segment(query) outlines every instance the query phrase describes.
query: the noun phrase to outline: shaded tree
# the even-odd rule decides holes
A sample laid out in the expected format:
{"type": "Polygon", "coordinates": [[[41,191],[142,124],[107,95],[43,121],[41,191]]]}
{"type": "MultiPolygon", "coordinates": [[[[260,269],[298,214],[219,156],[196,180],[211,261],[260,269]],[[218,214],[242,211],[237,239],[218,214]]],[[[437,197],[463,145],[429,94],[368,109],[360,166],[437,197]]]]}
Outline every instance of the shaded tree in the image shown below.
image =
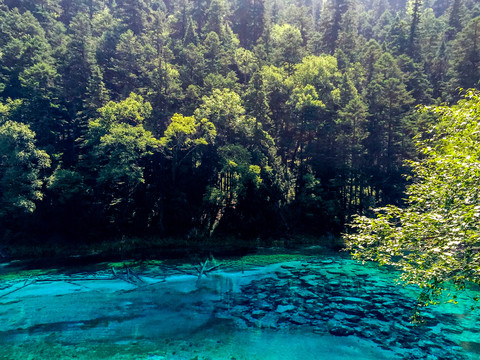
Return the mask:
{"type": "Polygon", "coordinates": [[[451,54],[451,72],[450,72],[452,88],[460,87],[461,88],[472,88],[477,87],[480,80],[480,16],[470,21],[454,42],[451,54]]]}
{"type": "Polygon", "coordinates": [[[50,159],[46,152],[37,148],[35,144],[35,134],[27,125],[11,121],[7,121],[0,125],[0,151],[2,155],[0,159],[0,219],[6,226],[9,221],[14,221],[16,215],[24,213],[30,213],[34,211],[36,206],[36,201],[41,200],[43,196],[42,186],[44,181],[42,177],[42,171],[46,169],[50,166],[50,159]]]}
{"type": "Polygon", "coordinates": [[[335,50],[338,37],[341,27],[342,18],[348,9],[349,5],[348,0],[330,0],[326,5],[323,11],[319,26],[319,31],[322,35],[323,48],[324,52],[329,54],[333,54],[335,50]]]}
{"type": "Polygon", "coordinates": [[[385,53],[375,62],[372,80],[367,88],[367,97],[370,115],[368,129],[370,135],[366,141],[369,155],[370,173],[372,177],[370,183],[373,189],[376,202],[395,201],[403,191],[402,182],[402,161],[406,158],[408,146],[406,129],[407,125],[405,116],[413,100],[404,83],[404,76],[395,60],[391,54],[385,53]]]}

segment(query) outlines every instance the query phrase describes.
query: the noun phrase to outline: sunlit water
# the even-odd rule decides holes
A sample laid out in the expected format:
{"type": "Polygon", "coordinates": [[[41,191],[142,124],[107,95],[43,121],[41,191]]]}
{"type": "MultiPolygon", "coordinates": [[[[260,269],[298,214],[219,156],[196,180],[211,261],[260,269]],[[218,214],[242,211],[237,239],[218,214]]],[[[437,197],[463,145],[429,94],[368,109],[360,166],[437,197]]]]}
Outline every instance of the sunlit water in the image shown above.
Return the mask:
{"type": "Polygon", "coordinates": [[[479,314],[470,310],[469,303],[428,308],[424,313],[425,324],[421,327],[411,325],[410,320],[415,304],[416,290],[394,285],[394,274],[390,269],[358,264],[344,256],[319,254],[284,256],[268,254],[239,259],[220,261],[222,265],[197,281],[197,270],[190,264],[180,262],[176,264],[153,263],[143,267],[135,267],[135,275],[119,269],[116,278],[106,264],[78,273],[49,275],[28,279],[16,279],[0,283],[0,359],[228,359],[306,359],[480,359],[480,329],[479,314]]]}

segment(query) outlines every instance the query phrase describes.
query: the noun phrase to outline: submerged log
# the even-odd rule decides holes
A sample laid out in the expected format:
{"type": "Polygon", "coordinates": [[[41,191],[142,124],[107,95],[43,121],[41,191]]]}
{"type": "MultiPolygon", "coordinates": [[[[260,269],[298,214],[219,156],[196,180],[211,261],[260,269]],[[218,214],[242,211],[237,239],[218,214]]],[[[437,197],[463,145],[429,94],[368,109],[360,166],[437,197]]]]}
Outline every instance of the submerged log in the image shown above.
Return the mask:
{"type": "MultiPolygon", "coordinates": [[[[0,295],[0,298],[4,297],[15,292],[20,290],[36,282],[36,279],[33,280],[29,282],[28,279],[26,279],[23,285],[8,292],[0,295]]],[[[12,286],[14,286],[13,284],[12,286]]]]}
{"type": "Polygon", "coordinates": [[[209,268],[207,268],[208,260],[207,258],[203,263],[200,263],[201,267],[199,270],[196,266],[193,267],[197,270],[198,274],[198,277],[196,282],[197,288],[198,286],[200,281],[203,275],[204,275],[207,277],[208,277],[208,273],[216,269],[221,266],[221,264],[217,264],[209,268]]]}

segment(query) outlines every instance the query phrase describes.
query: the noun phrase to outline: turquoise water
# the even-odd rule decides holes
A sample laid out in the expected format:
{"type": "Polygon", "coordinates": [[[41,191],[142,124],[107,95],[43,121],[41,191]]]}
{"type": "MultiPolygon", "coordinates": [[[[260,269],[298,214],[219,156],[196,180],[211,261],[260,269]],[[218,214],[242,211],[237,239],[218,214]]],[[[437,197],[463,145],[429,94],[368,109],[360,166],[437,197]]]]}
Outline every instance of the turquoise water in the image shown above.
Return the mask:
{"type": "Polygon", "coordinates": [[[199,280],[195,268],[186,262],[138,264],[131,267],[137,276],[119,267],[114,278],[109,264],[98,264],[87,272],[57,271],[53,274],[3,281],[0,288],[0,359],[186,359],[190,360],[291,359],[480,359],[480,325],[478,312],[472,312],[467,302],[428,308],[424,311],[425,325],[416,327],[409,322],[415,305],[416,290],[395,285],[392,269],[378,267],[372,264],[361,265],[343,256],[314,254],[260,254],[239,259],[219,260],[220,266],[199,280]]]}

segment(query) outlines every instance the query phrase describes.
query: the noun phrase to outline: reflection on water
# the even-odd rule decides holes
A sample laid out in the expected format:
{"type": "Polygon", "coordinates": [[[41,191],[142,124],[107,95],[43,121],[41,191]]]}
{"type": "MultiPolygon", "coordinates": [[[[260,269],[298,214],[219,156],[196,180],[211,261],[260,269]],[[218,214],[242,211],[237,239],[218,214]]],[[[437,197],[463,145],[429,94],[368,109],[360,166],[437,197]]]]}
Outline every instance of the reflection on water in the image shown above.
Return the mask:
{"type": "Polygon", "coordinates": [[[106,273],[77,276],[50,277],[23,287],[25,279],[4,287],[0,292],[0,359],[7,359],[221,359],[262,359],[366,359],[479,359],[480,324],[477,313],[469,312],[467,306],[430,308],[424,311],[426,326],[416,327],[409,322],[415,303],[416,289],[395,286],[391,269],[363,266],[338,255],[293,256],[265,254],[246,258],[224,261],[224,266],[198,281],[193,266],[177,264],[141,268],[141,282],[125,278],[106,278],[106,273]]]}

